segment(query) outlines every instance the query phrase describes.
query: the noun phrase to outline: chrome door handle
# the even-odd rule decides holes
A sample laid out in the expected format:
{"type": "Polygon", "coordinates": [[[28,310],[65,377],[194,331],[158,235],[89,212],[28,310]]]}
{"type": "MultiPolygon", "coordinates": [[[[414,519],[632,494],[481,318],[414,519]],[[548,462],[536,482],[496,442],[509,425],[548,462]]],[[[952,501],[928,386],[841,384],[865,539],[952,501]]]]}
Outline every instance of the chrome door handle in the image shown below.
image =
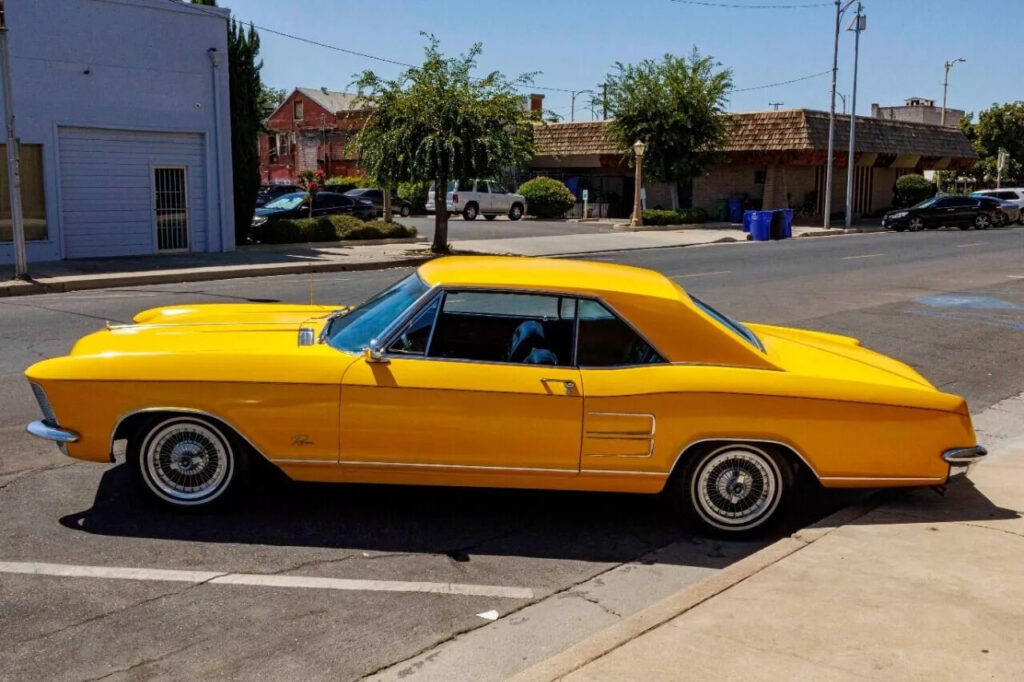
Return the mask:
{"type": "Polygon", "coordinates": [[[576,384],[573,380],[568,380],[552,378],[542,378],[540,382],[544,383],[555,382],[563,384],[566,395],[571,395],[575,392],[576,384]]]}

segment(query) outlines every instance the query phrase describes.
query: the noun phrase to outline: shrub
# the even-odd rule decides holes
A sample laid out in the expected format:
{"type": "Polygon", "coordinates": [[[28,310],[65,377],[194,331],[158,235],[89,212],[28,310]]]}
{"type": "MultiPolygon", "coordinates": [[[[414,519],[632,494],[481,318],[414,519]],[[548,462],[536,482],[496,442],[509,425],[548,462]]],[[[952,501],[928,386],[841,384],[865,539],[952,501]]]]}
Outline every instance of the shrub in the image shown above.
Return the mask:
{"type": "Polygon", "coordinates": [[[284,219],[270,222],[260,228],[259,239],[263,244],[281,244],[364,239],[405,238],[417,236],[416,228],[406,226],[396,222],[388,223],[381,220],[370,222],[364,222],[352,216],[344,215],[332,215],[318,218],[284,219]]]}
{"type": "Polygon", "coordinates": [[[364,223],[360,222],[355,226],[343,233],[339,233],[339,238],[345,240],[403,238],[412,237],[417,234],[416,228],[403,225],[397,222],[386,223],[383,219],[364,223]]]}
{"type": "Polygon", "coordinates": [[[554,218],[561,217],[575,205],[577,199],[562,182],[548,177],[536,177],[520,185],[518,193],[523,195],[526,200],[530,214],[540,218],[554,218]]]}
{"type": "Polygon", "coordinates": [[[421,215],[426,213],[426,203],[431,182],[421,182],[419,183],[400,183],[397,189],[397,193],[399,197],[408,201],[411,203],[411,213],[421,215]]]}
{"type": "Polygon", "coordinates": [[[281,244],[294,243],[302,241],[302,233],[297,221],[281,219],[281,220],[271,221],[258,228],[258,236],[261,243],[268,244],[281,244]]]}
{"type": "Polygon", "coordinates": [[[335,239],[343,239],[347,233],[364,225],[364,222],[353,216],[336,214],[328,217],[334,229],[335,239]]]}
{"type": "Polygon", "coordinates": [[[333,176],[325,181],[325,185],[330,187],[331,191],[345,192],[357,188],[376,188],[377,184],[368,177],[364,175],[351,175],[347,176],[333,176]]]}
{"type": "Polygon", "coordinates": [[[921,175],[909,174],[901,177],[896,181],[894,189],[894,205],[899,208],[911,206],[935,195],[937,190],[936,185],[921,175]]]}
{"type": "Polygon", "coordinates": [[[650,209],[643,211],[642,215],[644,224],[653,226],[701,223],[707,221],[708,216],[705,210],[701,208],[686,208],[677,210],[670,210],[650,209]]]}

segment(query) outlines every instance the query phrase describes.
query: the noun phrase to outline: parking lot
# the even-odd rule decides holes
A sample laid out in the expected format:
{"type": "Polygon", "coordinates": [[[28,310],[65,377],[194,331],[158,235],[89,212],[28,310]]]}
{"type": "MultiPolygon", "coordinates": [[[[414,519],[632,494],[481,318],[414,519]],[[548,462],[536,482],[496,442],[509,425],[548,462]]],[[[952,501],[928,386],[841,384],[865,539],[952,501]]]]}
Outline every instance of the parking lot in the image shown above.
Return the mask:
{"type": "MultiPolygon", "coordinates": [[[[464,646],[458,678],[501,679],[763,547],[764,542],[721,542],[697,536],[659,498],[625,495],[340,485],[293,484],[265,474],[240,506],[225,513],[182,515],[156,510],[131,491],[125,466],[75,462],[22,430],[39,412],[20,372],[37,359],[65,353],[76,338],[109,322],[127,321],[139,309],[178,302],[308,301],[312,283],[318,302],[356,302],[403,275],[404,269],[171,285],[0,300],[0,515],[5,521],[0,547],[0,677],[7,679],[129,679],[176,678],[354,679],[373,674],[407,678],[421,670],[423,654],[464,646]]],[[[941,389],[963,394],[976,412],[1024,388],[1024,229],[972,233],[883,234],[607,254],[599,258],[657,268],[717,307],[743,319],[800,326],[858,336],[869,346],[908,361],[941,389]]],[[[849,493],[810,491],[787,533],[853,500],[849,493]]],[[[508,220],[485,224],[506,229],[508,220]]]]}

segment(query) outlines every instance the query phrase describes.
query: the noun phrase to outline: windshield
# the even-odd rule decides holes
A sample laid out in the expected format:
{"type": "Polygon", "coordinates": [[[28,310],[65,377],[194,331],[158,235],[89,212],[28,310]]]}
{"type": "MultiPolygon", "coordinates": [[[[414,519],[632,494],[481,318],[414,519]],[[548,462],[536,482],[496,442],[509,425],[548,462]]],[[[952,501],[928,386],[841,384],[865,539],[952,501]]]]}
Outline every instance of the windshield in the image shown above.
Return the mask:
{"type": "Polygon", "coordinates": [[[932,197],[925,200],[911,207],[912,208],[926,208],[931,206],[937,201],[938,197],[932,197]]]}
{"type": "Polygon", "coordinates": [[[333,347],[343,351],[358,352],[367,347],[372,339],[378,338],[393,321],[430,288],[414,273],[390,287],[344,315],[333,319],[325,331],[328,343],[333,347]]]}
{"type": "Polygon", "coordinates": [[[272,209],[290,210],[299,206],[307,196],[304,192],[283,195],[266,204],[263,208],[272,209]]]}
{"type": "Polygon", "coordinates": [[[703,311],[749,343],[764,352],[764,348],[759,339],[746,327],[741,323],[717,311],[695,297],[690,295],[691,300],[703,311]]]}

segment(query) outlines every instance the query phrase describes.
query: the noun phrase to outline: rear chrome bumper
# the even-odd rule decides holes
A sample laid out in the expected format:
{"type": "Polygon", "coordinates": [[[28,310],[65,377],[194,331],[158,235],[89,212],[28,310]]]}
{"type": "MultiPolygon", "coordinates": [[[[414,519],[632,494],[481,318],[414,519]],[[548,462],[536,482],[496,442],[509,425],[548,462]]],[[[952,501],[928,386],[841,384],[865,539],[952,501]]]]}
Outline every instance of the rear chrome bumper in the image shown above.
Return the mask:
{"type": "Polygon", "coordinates": [[[26,430],[32,435],[59,443],[71,443],[76,442],[79,438],[77,433],[53,425],[44,420],[36,420],[27,425],[26,430]]]}
{"type": "Polygon", "coordinates": [[[950,464],[950,477],[968,473],[975,464],[985,458],[988,454],[987,449],[979,445],[966,448],[958,448],[945,451],[942,455],[943,460],[950,464]]]}

